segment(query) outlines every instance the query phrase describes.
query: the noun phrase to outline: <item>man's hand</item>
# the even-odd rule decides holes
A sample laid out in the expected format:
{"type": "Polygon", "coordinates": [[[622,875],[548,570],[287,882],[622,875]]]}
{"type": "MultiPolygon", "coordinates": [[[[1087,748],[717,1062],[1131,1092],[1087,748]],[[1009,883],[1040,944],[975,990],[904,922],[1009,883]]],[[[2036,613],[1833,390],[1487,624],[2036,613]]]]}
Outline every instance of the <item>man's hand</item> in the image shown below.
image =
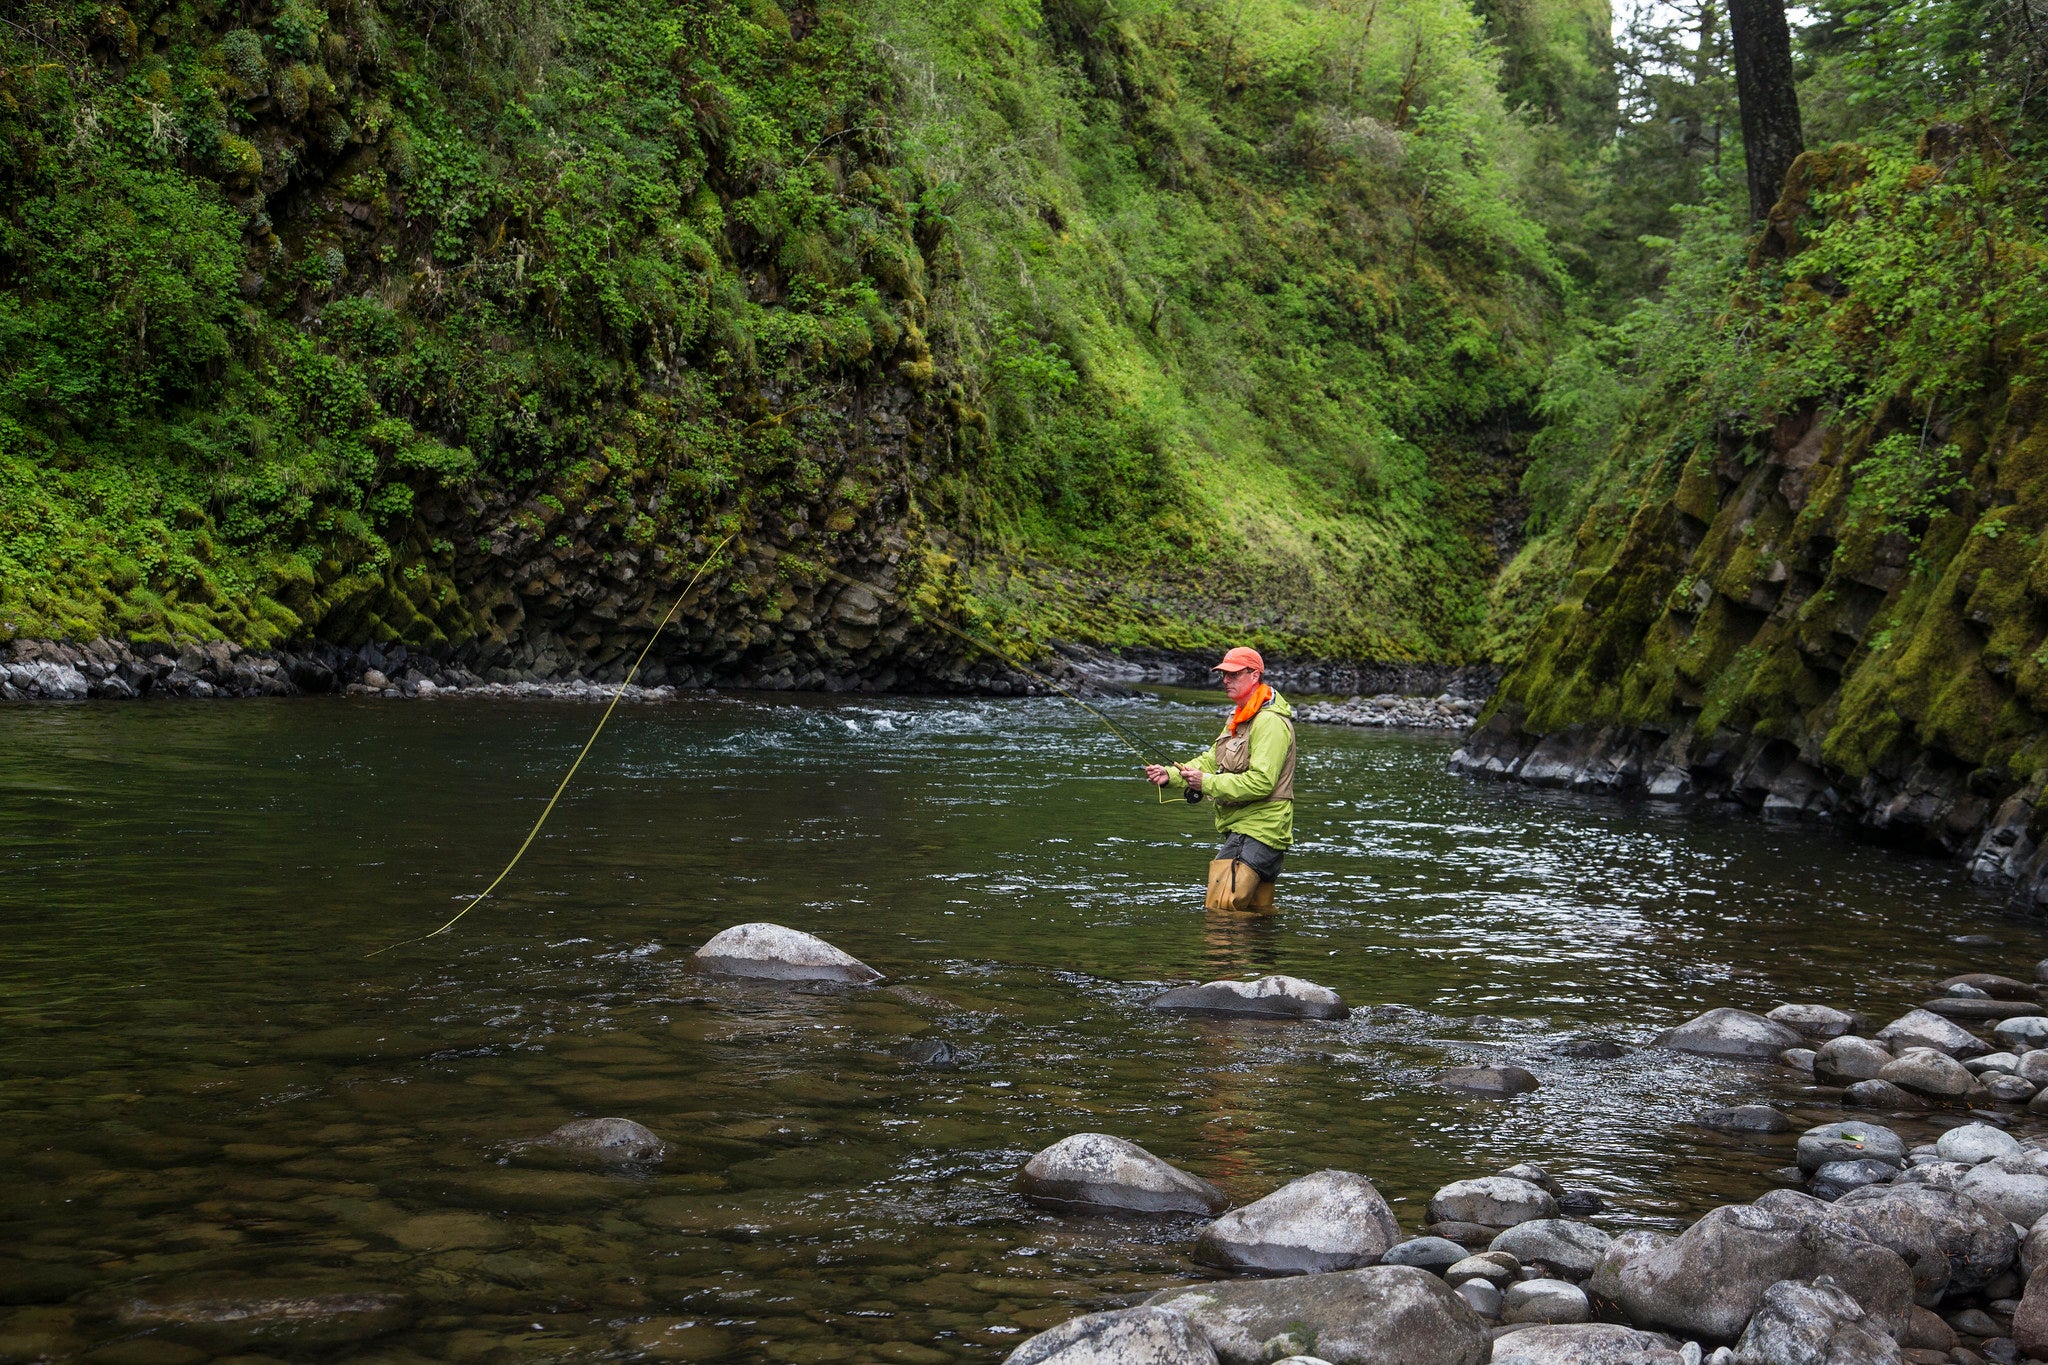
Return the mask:
{"type": "Polygon", "coordinates": [[[1148,781],[1157,786],[1163,787],[1169,783],[1171,776],[1171,770],[1164,765],[1148,764],[1145,768],[1145,773],[1148,781]]]}
{"type": "Polygon", "coordinates": [[[1198,792],[1203,790],[1204,771],[1191,765],[1182,765],[1179,769],[1181,776],[1189,788],[1198,792]]]}

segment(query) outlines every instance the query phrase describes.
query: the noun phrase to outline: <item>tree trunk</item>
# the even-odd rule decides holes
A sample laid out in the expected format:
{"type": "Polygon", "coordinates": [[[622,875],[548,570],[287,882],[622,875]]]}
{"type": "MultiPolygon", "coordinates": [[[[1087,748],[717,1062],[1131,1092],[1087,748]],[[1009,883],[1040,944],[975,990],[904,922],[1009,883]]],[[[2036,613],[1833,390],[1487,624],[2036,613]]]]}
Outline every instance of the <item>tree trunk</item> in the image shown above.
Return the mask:
{"type": "Polygon", "coordinates": [[[1732,40],[1742,136],[1746,157],[1751,220],[1762,220],[1777,199],[1786,173],[1804,145],[1795,86],[1784,0],[1729,0],[1732,40]]]}

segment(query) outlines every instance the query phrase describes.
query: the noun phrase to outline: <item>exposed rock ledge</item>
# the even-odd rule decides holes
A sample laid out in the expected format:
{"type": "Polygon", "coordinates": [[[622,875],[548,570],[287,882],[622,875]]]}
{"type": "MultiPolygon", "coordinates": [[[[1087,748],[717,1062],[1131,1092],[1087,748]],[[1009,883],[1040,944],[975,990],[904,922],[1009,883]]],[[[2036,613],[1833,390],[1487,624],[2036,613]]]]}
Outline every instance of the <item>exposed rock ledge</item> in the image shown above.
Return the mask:
{"type": "Polygon", "coordinates": [[[1684,729],[1668,734],[1617,726],[1575,727],[1543,735],[1525,733],[1504,707],[1471,732],[1449,762],[1452,772],[1553,788],[1635,794],[1656,798],[1703,797],[1736,801],[1770,818],[1822,821],[1841,825],[1885,844],[1962,860],[1975,882],[2008,891],[2017,906],[2048,910],[2048,846],[2030,833],[2043,793],[2040,779],[1999,801],[1973,789],[1970,771],[1932,751],[1899,774],[1852,779],[1809,765],[1791,745],[1761,737],[1723,732],[1704,738],[1684,729]]]}

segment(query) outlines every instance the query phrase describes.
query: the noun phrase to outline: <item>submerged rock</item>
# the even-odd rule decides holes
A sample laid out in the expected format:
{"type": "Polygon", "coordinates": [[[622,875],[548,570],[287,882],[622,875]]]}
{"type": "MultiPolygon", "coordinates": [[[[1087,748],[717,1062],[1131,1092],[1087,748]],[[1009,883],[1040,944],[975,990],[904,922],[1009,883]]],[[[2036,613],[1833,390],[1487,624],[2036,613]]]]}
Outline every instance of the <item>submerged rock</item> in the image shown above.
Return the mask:
{"type": "Polygon", "coordinates": [[[1828,1365],[1832,1362],[1879,1365],[1900,1360],[1898,1344],[1859,1303],[1825,1275],[1812,1284],[1786,1280],[1769,1286],[1736,1346],[1736,1360],[1749,1365],[1828,1365]]]}
{"type": "Polygon", "coordinates": [[[1005,1358],[1004,1365],[1215,1365],[1217,1356],[1200,1330],[1182,1314],[1149,1307],[1137,1307],[1090,1314],[1075,1318],[1025,1340],[1005,1358]]]}
{"type": "Polygon", "coordinates": [[[1490,1339],[1484,1320],[1443,1281],[1412,1266],[1379,1267],[1269,1280],[1228,1281],[1171,1288],[1146,1299],[1146,1305],[1184,1314],[1205,1335],[1223,1365],[1260,1365],[1283,1352],[1269,1349],[1282,1336],[1294,1339],[1283,1351],[1308,1352],[1335,1365],[1482,1365],[1490,1355],[1490,1339]]]}
{"type": "Polygon", "coordinates": [[[1859,1081],[1848,1087],[1843,1094],[1843,1102],[1847,1106],[1890,1111],[1920,1109],[1928,1108],[1928,1102],[1888,1081],[1874,1079],[1859,1081]]]}
{"type": "Polygon", "coordinates": [[[1106,1134],[1084,1133],[1067,1137],[1034,1155],[1017,1176],[1017,1189],[1030,1202],[1057,1208],[1082,1208],[1153,1214],[1217,1215],[1229,1206],[1229,1198],[1217,1187],[1175,1167],[1136,1144],[1106,1134]]]}
{"type": "Polygon", "coordinates": [[[717,934],[693,954],[696,967],[714,975],[778,981],[830,981],[863,986],[884,979],[879,972],[813,935],[768,923],[760,922],[736,925],[717,934]]]}
{"type": "Polygon", "coordinates": [[[1203,1230],[1192,1253],[1197,1262],[1226,1269],[1290,1274],[1326,1272],[1374,1265],[1400,1237],[1400,1228],[1388,1204],[1366,1177],[1349,1172],[1326,1170],[1303,1177],[1246,1206],[1227,1212],[1203,1230]]]}
{"type": "Polygon", "coordinates": [[[1152,1009],[1293,1019],[1339,1020],[1349,1018],[1351,1011],[1335,990],[1285,975],[1271,975],[1252,981],[1223,980],[1171,989],[1145,1002],[1152,1009]]]}
{"type": "Polygon", "coordinates": [[[1438,1079],[1446,1088],[1491,1098],[1504,1098],[1537,1090],[1541,1084],[1533,1074],[1517,1065],[1452,1068],[1441,1073],[1438,1079]]]}
{"type": "Polygon", "coordinates": [[[1968,987],[1992,998],[2036,1002],[2038,995],[2036,984],[1992,973],[1964,973],[1944,980],[1937,984],[1937,989],[1946,992],[1954,992],[1956,987],[1968,987]]]}
{"type": "Polygon", "coordinates": [[[1728,1108],[1709,1110],[1696,1117],[1695,1124],[1715,1131],[1751,1134],[1774,1134],[1792,1131],[1793,1123],[1788,1117],[1771,1106],[1759,1104],[1749,1104],[1728,1108]]]}
{"type": "Polygon", "coordinates": [[[1766,1018],[1793,1029],[1808,1039],[1827,1040],[1849,1034],[1857,1025],[1857,1016],[1831,1007],[1811,1004],[1787,1004],[1778,1006],[1766,1014],[1766,1018]]]}
{"type": "Polygon", "coordinates": [[[200,1345],[219,1353],[264,1349],[302,1356],[365,1342],[408,1325],[413,1313],[405,1297],[389,1292],[312,1291],[312,1285],[295,1282],[246,1282],[219,1285],[219,1291],[170,1296],[155,1294],[129,1302],[116,1313],[120,1323],[200,1345]]]}
{"type": "Polygon", "coordinates": [[[1613,1060],[1627,1055],[1629,1049],[1616,1041],[1600,1038],[1570,1040],[1558,1046],[1557,1052],[1566,1057],[1587,1060],[1613,1060]]]}
{"type": "Polygon", "coordinates": [[[1830,1040],[1816,1050],[1813,1067],[1816,1079],[1824,1084],[1846,1086],[1858,1081],[1876,1078],[1883,1068],[1894,1060],[1890,1050],[1873,1041],[1852,1035],[1845,1035],[1830,1040]]]}
{"type": "Polygon", "coordinates": [[[613,1162],[649,1163],[661,1161],[665,1155],[665,1144],[652,1131],[632,1120],[614,1117],[571,1121],[527,1145],[586,1160],[613,1162]]]}
{"type": "Polygon", "coordinates": [[[1783,1051],[1800,1043],[1801,1035],[1785,1025],[1747,1011],[1724,1007],[1709,1011],[1658,1036],[1655,1045],[1700,1055],[1758,1060],[1773,1059],[1783,1051]]]}
{"type": "Polygon", "coordinates": [[[1536,1184],[1513,1178],[1494,1176],[1454,1182],[1439,1189],[1430,1202],[1428,1210],[1432,1222],[1477,1224],[1488,1228],[1499,1229],[1538,1219],[1555,1218],[1558,1207],[1553,1196],[1536,1184]]]}
{"type": "Polygon", "coordinates": [[[966,1054],[944,1039],[909,1039],[891,1049],[894,1056],[914,1065],[941,1068],[954,1066],[968,1059],[966,1054]]]}

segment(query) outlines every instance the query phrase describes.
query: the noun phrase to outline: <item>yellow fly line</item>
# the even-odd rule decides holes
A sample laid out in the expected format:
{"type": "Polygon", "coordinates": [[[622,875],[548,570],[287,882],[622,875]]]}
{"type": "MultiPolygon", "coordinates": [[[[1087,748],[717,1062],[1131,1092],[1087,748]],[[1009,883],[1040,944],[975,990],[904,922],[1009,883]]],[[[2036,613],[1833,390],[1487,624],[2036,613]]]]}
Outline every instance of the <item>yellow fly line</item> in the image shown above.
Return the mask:
{"type": "Polygon", "coordinates": [[[692,590],[727,544],[736,536],[736,532],[727,535],[714,546],[679,593],[615,692],[588,739],[570,766],[526,837],[505,866],[487,887],[445,923],[429,933],[388,945],[365,955],[370,957],[444,934],[493,892],[513,870],[531,845],[585,758],[590,752],[628,686],[632,684],[647,656],[692,590]]]}
{"type": "MultiPolygon", "coordinates": [[[[496,877],[452,918],[428,933],[391,944],[365,955],[371,957],[444,934],[497,889],[529,849],[583,761],[591,751],[628,686],[632,683],[650,652],[687,597],[736,533],[725,536],[715,545],[682,589],[619,685],[592,732],[517,850],[496,877]]],[[[944,621],[920,620],[920,624],[941,630],[989,654],[1060,694],[1095,717],[1144,764],[1151,761],[1127,732],[1061,682],[1025,664],[996,645],[944,621]]],[[[915,615],[914,608],[899,595],[826,566],[820,566],[825,575],[851,586],[858,587],[915,615]]],[[[1160,804],[1168,803],[1163,788],[1157,790],[1160,804]]]]}

